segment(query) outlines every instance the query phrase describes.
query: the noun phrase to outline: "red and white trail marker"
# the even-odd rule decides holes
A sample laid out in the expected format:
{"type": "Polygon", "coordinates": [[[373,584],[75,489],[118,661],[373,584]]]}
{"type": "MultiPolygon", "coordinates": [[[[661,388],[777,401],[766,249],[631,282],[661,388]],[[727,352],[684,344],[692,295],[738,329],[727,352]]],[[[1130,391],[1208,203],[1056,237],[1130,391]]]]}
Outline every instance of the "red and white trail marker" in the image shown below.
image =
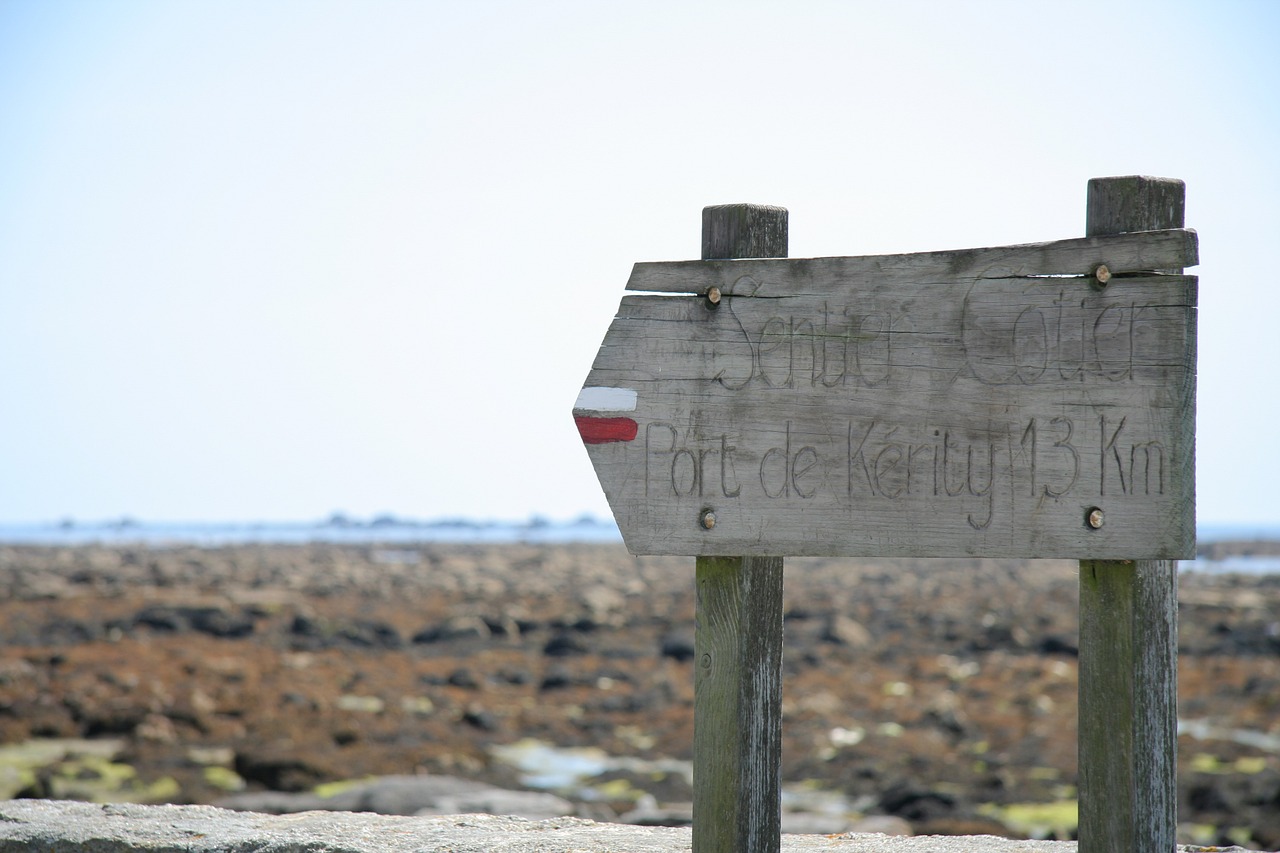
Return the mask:
{"type": "Polygon", "coordinates": [[[636,438],[638,426],[635,420],[627,414],[636,411],[638,394],[635,390],[616,387],[590,386],[582,388],[574,405],[574,419],[584,443],[589,445],[632,441],[636,438]]]}

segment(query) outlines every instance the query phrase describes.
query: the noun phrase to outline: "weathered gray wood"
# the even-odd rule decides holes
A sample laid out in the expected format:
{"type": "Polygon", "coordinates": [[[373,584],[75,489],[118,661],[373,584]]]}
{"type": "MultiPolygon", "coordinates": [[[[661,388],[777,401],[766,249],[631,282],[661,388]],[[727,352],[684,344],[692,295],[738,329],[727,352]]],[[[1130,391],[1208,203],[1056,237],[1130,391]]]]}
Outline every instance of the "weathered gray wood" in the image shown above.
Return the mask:
{"type": "Polygon", "coordinates": [[[761,294],[822,295],[831,287],[882,286],[898,283],[954,282],[962,279],[1011,278],[1034,276],[1091,276],[1102,263],[1114,274],[1181,268],[1198,264],[1198,239],[1194,230],[1166,229],[1152,232],[1093,236],[1033,244],[896,255],[790,259],[653,262],[636,262],[626,289],[659,293],[702,294],[712,285],[728,292],[739,277],[750,276],[759,284],[761,294]]]}
{"type": "Polygon", "coordinates": [[[702,260],[746,258],[785,258],[788,254],[788,210],[782,207],[752,204],[731,204],[704,207],[702,223],[702,260]]]}
{"type": "MultiPolygon", "coordinates": [[[[1182,228],[1185,223],[1185,183],[1178,179],[1159,178],[1146,176],[1123,176],[1091,179],[1088,184],[1086,222],[1086,234],[1090,237],[1156,229],[1182,228]]],[[[1159,268],[1191,266],[1191,263],[1162,264],[1159,268]]]]}
{"type": "Polygon", "coordinates": [[[1177,607],[1176,564],[1172,561],[1082,561],[1080,583],[1079,730],[1079,836],[1081,853],[1103,853],[1116,850],[1166,853],[1174,849],[1177,809],[1176,784],[1176,707],[1177,607]]]}
{"type": "Polygon", "coordinates": [[[781,681],[783,609],[783,557],[698,557],[696,563],[697,602],[694,733],[693,850],[697,853],[736,853],[748,851],[778,851],[780,842],[781,793],[781,681]]]}
{"type": "MultiPolygon", "coordinates": [[[[1106,239],[1062,241],[1037,247],[875,258],[701,262],[682,275],[696,293],[721,288],[718,305],[703,296],[624,296],[586,384],[632,394],[633,438],[587,446],[628,547],[635,553],[711,555],[990,556],[1110,559],[1191,557],[1194,539],[1195,278],[1138,271],[1195,258],[1194,232],[1176,230],[1126,236],[1123,253],[1100,250],[1106,239]],[[1062,270],[1091,270],[1101,257],[1113,273],[1104,288],[1091,275],[1066,276],[1062,270]],[[708,531],[698,521],[703,510],[714,510],[718,523],[708,531]],[[1085,523],[1094,507],[1104,511],[1101,529],[1085,523]]],[[[638,267],[633,279],[649,290],[659,283],[650,272],[674,264],[638,267]]],[[[574,414],[587,419],[608,415],[583,405],[574,414]]]]}
{"type": "MultiPolygon", "coordinates": [[[[1106,853],[1117,850],[1166,853],[1174,848],[1177,822],[1176,762],[1177,642],[1177,595],[1176,564],[1171,560],[1082,561],[1080,585],[1079,726],[1080,807],[1079,846],[1081,853],[1106,853]]],[[[1181,181],[1134,176],[1090,180],[1086,232],[1091,235],[1120,231],[1183,226],[1185,187],[1181,181]]],[[[1186,388],[1185,424],[1187,464],[1179,466],[1180,490],[1190,496],[1188,528],[1194,530],[1194,384],[1186,388]]],[[[1195,370],[1194,342],[1191,338],[1189,368],[1195,370]]],[[[1143,556],[1136,548],[1131,557],[1143,556]]]]}
{"type": "MultiPolygon", "coordinates": [[[[696,590],[693,836],[694,853],[776,853],[780,847],[781,791],[781,674],[783,639],[783,557],[699,557],[696,561],[696,590]]],[[[703,258],[787,255],[787,211],[782,208],[751,205],[730,205],[703,209],[703,258]]],[[[703,524],[713,526],[710,517],[700,515],[703,524]]]]}

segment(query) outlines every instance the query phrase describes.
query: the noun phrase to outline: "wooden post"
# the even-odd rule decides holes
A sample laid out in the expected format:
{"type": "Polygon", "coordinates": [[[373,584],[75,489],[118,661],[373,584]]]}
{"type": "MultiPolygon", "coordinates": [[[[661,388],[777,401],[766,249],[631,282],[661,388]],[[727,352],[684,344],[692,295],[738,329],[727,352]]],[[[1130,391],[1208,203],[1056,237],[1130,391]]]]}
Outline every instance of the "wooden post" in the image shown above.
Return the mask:
{"type": "MultiPolygon", "coordinates": [[[[693,831],[694,853],[776,853],[780,849],[781,687],[783,628],[783,557],[697,557],[696,562],[696,594],[693,831]]],[[[787,257],[788,228],[785,208],[741,204],[704,208],[702,259],[787,257]]]]}
{"type": "MultiPolygon", "coordinates": [[[[1177,602],[1176,562],[1170,560],[1082,561],[1080,578],[1079,707],[1078,751],[1079,765],[1079,853],[1110,853],[1124,851],[1169,853],[1175,849],[1177,818],[1176,764],[1177,602]]],[[[1087,231],[1088,236],[1183,227],[1185,186],[1181,180],[1134,177],[1097,178],[1088,182],[1087,231]]]]}

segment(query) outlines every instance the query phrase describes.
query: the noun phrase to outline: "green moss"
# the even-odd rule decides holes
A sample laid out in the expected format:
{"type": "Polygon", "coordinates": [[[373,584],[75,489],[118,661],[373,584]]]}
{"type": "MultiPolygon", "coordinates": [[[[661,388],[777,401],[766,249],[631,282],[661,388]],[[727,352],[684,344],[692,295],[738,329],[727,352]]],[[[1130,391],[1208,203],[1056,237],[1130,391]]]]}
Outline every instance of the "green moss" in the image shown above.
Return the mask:
{"type": "Polygon", "coordinates": [[[415,696],[401,698],[401,709],[407,713],[414,714],[418,716],[429,716],[434,713],[435,709],[434,704],[430,698],[423,696],[415,696]]]}
{"type": "Polygon", "coordinates": [[[55,766],[48,780],[49,796],[56,799],[72,799],[103,803],[118,802],[154,803],[171,801],[181,793],[180,785],[170,777],[164,777],[149,783],[141,781],[134,767],[96,755],[82,755],[68,758],[55,766]]]}
{"type": "Polygon", "coordinates": [[[0,746],[0,799],[7,799],[36,784],[39,771],[45,768],[57,767],[51,775],[55,781],[79,774],[85,774],[92,777],[97,775],[94,768],[97,764],[110,762],[124,747],[121,740],[94,740],[50,738],[31,740],[16,744],[0,746]],[[69,765],[71,770],[66,770],[60,765],[69,765]]]}
{"type": "Polygon", "coordinates": [[[235,755],[234,750],[229,747],[192,747],[187,750],[187,757],[191,762],[201,765],[216,765],[229,766],[234,763],[235,755]]]}
{"type": "Polygon", "coordinates": [[[1267,759],[1259,756],[1257,757],[1243,757],[1236,760],[1234,764],[1234,769],[1237,773],[1252,775],[1263,772],[1267,766],[1267,759]]]}
{"type": "Polygon", "coordinates": [[[337,702],[337,707],[341,710],[361,713],[380,714],[385,708],[385,703],[381,698],[373,696],[348,695],[340,696],[337,702]]]}
{"type": "Polygon", "coordinates": [[[1242,847],[1252,847],[1255,841],[1253,837],[1251,829],[1247,827],[1232,827],[1227,830],[1226,835],[1233,843],[1242,847]]]}
{"type": "Polygon", "coordinates": [[[350,789],[368,782],[375,777],[369,776],[354,779],[340,780],[319,785],[312,790],[312,793],[319,797],[326,798],[342,793],[350,789]]]}
{"type": "Polygon", "coordinates": [[[139,801],[153,803],[165,803],[174,800],[181,792],[181,785],[171,777],[163,777],[145,786],[142,790],[142,794],[145,799],[139,801]]]}
{"type": "Polygon", "coordinates": [[[1201,773],[1222,774],[1237,773],[1241,774],[1252,775],[1263,772],[1266,768],[1268,763],[1265,757],[1256,756],[1239,758],[1232,762],[1225,761],[1213,755],[1204,753],[1197,753],[1190,759],[1190,767],[1192,771],[1201,773]]]}
{"type": "Polygon", "coordinates": [[[1217,838],[1217,827],[1212,824],[1180,824],[1178,828],[1180,833],[1186,836],[1193,843],[1199,845],[1210,845],[1217,838]]]}
{"type": "Polygon", "coordinates": [[[1215,756],[1204,753],[1198,753],[1193,756],[1190,762],[1190,767],[1194,772],[1207,773],[1219,773],[1224,772],[1224,764],[1215,756]]]}
{"type": "Polygon", "coordinates": [[[204,767],[203,774],[205,782],[214,787],[230,792],[242,791],[246,786],[245,780],[233,770],[227,767],[218,765],[213,765],[204,767]]]}
{"type": "Polygon", "coordinates": [[[36,780],[35,772],[31,768],[12,766],[0,765],[0,800],[12,799],[20,792],[32,786],[36,780]]]}
{"type": "Polygon", "coordinates": [[[979,813],[995,818],[1012,830],[1036,839],[1068,839],[1075,833],[1079,821],[1077,800],[1062,800],[1048,803],[1027,803],[1003,805],[995,804],[985,804],[979,807],[979,813]]]}
{"type": "Polygon", "coordinates": [[[594,792],[600,799],[616,802],[636,802],[644,795],[644,791],[635,787],[630,781],[624,778],[618,778],[597,785],[591,786],[590,790],[594,792]]]}

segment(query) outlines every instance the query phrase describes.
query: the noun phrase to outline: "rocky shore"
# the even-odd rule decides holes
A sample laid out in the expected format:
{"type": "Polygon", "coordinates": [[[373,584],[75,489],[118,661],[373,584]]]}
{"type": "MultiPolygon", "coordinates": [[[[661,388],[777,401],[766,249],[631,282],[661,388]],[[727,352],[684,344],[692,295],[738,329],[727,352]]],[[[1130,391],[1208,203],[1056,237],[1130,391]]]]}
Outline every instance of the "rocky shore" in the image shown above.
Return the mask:
{"type": "MultiPolygon", "coordinates": [[[[394,545],[0,548],[0,796],[211,804],[278,812],[315,808],[376,810],[391,814],[489,810],[538,818],[560,812],[597,820],[676,825],[687,821],[692,730],[692,559],[630,557],[619,545],[394,545]]],[[[787,561],[783,770],[790,831],[833,833],[875,826],[898,833],[1069,837],[1074,826],[1077,566],[1072,562],[795,560],[787,561]]],[[[1179,788],[1183,842],[1280,850],[1280,576],[1185,575],[1181,579],[1179,788]]]]}

